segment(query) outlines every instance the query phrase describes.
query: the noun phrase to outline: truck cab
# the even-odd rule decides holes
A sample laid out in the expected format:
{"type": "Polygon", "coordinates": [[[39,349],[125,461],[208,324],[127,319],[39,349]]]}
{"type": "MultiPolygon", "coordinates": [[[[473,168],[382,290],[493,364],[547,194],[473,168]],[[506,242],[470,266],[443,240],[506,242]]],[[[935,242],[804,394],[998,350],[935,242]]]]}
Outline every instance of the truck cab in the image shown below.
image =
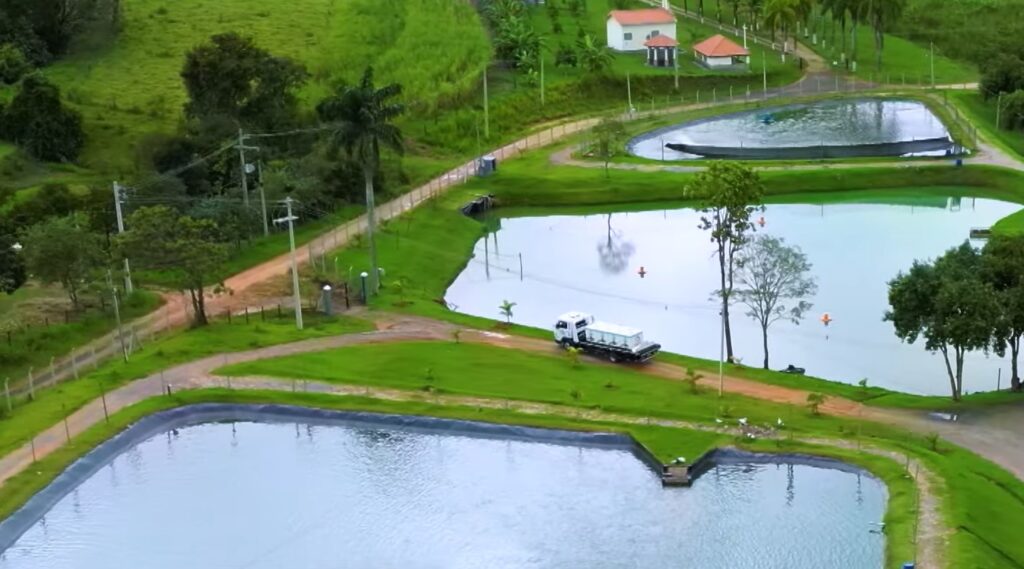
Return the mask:
{"type": "Polygon", "coordinates": [[[593,324],[595,320],[592,315],[580,312],[569,312],[559,316],[554,328],[554,333],[555,341],[565,346],[576,345],[586,340],[586,330],[589,325],[593,324]]]}

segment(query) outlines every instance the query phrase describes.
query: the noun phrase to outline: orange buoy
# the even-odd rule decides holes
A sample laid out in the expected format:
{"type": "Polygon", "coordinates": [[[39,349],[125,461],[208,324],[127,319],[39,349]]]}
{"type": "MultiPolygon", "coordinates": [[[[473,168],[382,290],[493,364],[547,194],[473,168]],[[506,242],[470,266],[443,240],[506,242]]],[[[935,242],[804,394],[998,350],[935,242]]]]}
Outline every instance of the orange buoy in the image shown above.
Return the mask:
{"type": "Polygon", "coordinates": [[[829,326],[830,322],[833,320],[830,315],[827,312],[822,315],[820,319],[824,326],[829,326]]]}
{"type": "Polygon", "coordinates": [[[647,272],[643,266],[642,265],[638,271],[638,276],[639,274],[640,278],[644,278],[646,276],[647,272]]]}

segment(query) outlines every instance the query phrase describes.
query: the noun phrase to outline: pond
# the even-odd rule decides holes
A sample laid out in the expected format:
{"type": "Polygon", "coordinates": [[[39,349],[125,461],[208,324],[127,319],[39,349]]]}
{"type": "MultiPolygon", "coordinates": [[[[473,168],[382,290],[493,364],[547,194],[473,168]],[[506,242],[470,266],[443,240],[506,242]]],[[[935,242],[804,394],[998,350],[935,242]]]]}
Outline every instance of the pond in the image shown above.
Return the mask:
{"type": "Polygon", "coordinates": [[[114,567],[259,569],[345,567],[467,568],[784,567],[795,569],[880,569],[884,559],[884,537],[872,530],[885,513],[885,485],[865,474],[798,464],[731,464],[714,467],[689,488],[663,489],[655,472],[626,450],[356,425],[300,423],[252,422],[200,424],[158,434],[120,454],[62,499],[0,557],[2,569],[105,569],[114,567]]]}
{"type": "Polygon", "coordinates": [[[883,156],[912,154],[944,154],[949,144],[949,132],[940,119],[924,104],[918,101],[887,99],[838,99],[745,111],[688,122],[659,129],[634,138],[628,145],[631,154],[655,160],[676,160],[700,158],[704,156],[666,148],[666,144],[695,146],[694,152],[727,152],[726,156],[708,156],[713,157],[788,159],[853,156],[883,156]],[[836,155],[818,156],[812,147],[825,147],[836,155]],[[929,141],[946,145],[941,148],[929,146],[917,147],[915,141],[919,144],[929,141]]]}
{"type": "MultiPolygon", "coordinates": [[[[707,234],[698,229],[700,214],[692,209],[592,215],[559,215],[500,219],[500,231],[476,244],[474,258],[448,289],[445,299],[460,312],[499,319],[498,305],[505,299],[516,303],[514,321],[549,330],[558,314],[574,309],[591,313],[601,320],[644,329],[647,339],[661,343],[668,351],[718,360],[720,349],[719,304],[709,297],[719,287],[717,261],[707,234]],[[524,270],[521,280],[518,266],[521,253],[524,270]]],[[[810,314],[800,326],[780,321],[769,330],[771,365],[777,369],[793,364],[816,376],[853,384],[866,377],[870,384],[918,394],[949,394],[942,356],[927,353],[921,344],[901,344],[890,323],[881,320],[888,307],[887,282],[918,259],[929,259],[964,241],[973,227],[985,227],[1021,207],[1016,204],[972,198],[915,198],[901,204],[768,205],[762,231],[800,247],[808,256],[819,289],[810,314]],[[833,320],[826,328],[818,319],[827,311],[833,320]]],[[[971,392],[996,389],[1002,369],[1002,386],[1006,386],[1009,369],[1006,360],[973,352],[966,360],[964,389],[971,392]]],[[[762,365],[761,328],[738,305],[731,311],[734,351],[745,365],[762,365]]]]}

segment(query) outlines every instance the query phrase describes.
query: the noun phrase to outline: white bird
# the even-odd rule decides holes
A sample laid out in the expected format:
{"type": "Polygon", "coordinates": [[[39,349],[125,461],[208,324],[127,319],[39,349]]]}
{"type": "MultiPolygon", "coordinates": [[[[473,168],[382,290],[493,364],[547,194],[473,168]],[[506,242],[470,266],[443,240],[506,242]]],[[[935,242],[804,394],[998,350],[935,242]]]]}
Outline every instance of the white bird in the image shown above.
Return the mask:
{"type": "Polygon", "coordinates": [[[777,421],[777,425],[781,427],[784,424],[782,419],[780,418],[778,418],[777,421]]]}
{"type": "Polygon", "coordinates": [[[746,417],[742,418],[741,418],[738,420],[739,424],[746,426],[748,421],[746,417]]]}
{"type": "Polygon", "coordinates": [[[721,424],[723,421],[719,418],[715,418],[715,422],[718,424],[721,424]]]}

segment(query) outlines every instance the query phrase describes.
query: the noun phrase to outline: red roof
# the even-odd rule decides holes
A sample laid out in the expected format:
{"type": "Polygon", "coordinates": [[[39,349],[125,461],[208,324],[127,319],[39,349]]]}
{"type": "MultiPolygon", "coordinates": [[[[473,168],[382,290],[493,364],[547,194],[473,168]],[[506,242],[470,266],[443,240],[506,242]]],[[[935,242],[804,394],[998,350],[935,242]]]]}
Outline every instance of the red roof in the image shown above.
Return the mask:
{"type": "Polygon", "coordinates": [[[709,57],[721,57],[744,56],[749,55],[749,51],[720,34],[718,34],[707,39],[693,46],[693,48],[696,52],[709,57]]]}
{"type": "Polygon", "coordinates": [[[676,20],[675,16],[669,11],[662,8],[653,8],[649,9],[625,10],[614,10],[609,13],[609,18],[613,18],[622,25],[636,25],[657,24],[674,23],[676,20]]]}
{"type": "Polygon", "coordinates": [[[678,46],[678,42],[672,38],[665,35],[657,35],[645,41],[643,46],[650,47],[674,47],[678,46]]]}

